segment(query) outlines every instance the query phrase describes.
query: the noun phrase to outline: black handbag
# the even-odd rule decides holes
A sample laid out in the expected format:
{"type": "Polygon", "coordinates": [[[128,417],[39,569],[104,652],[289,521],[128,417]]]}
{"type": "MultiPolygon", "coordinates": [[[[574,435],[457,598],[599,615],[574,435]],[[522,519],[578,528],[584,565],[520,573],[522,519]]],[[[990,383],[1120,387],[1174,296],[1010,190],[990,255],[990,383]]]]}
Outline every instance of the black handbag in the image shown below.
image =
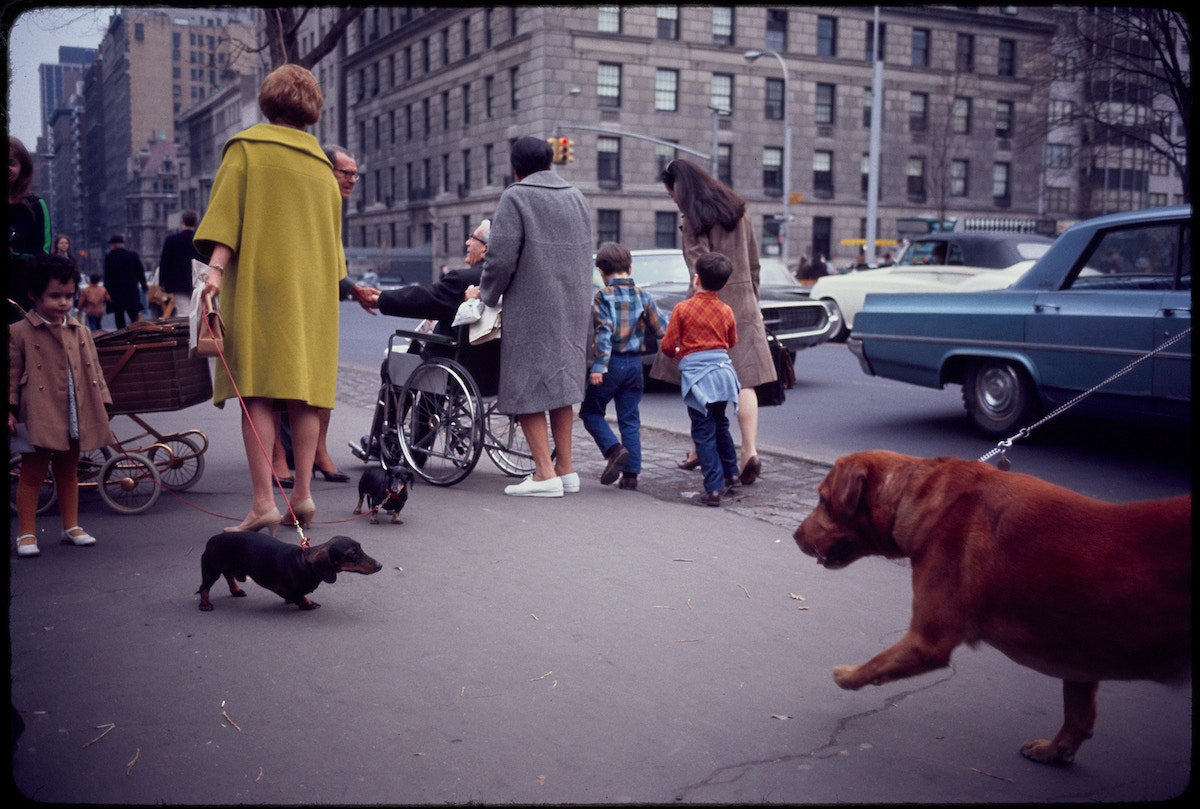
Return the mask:
{"type": "Polygon", "coordinates": [[[779,406],[785,403],[786,397],[785,390],[791,388],[795,385],[794,360],[794,354],[781,343],[772,332],[768,329],[766,333],[768,346],[776,373],[776,379],[772,381],[755,386],[759,407],[779,406]]]}

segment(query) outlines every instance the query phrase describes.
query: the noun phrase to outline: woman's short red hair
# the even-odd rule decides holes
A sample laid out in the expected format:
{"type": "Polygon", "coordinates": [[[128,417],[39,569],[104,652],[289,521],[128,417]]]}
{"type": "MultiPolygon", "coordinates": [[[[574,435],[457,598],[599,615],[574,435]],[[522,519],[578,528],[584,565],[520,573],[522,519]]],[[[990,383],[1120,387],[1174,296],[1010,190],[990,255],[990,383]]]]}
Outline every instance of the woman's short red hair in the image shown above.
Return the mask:
{"type": "Polygon", "coordinates": [[[318,122],[323,104],[323,96],[316,78],[311,71],[294,64],[285,64],[268,74],[261,84],[258,100],[260,109],[270,123],[303,128],[318,122]]]}

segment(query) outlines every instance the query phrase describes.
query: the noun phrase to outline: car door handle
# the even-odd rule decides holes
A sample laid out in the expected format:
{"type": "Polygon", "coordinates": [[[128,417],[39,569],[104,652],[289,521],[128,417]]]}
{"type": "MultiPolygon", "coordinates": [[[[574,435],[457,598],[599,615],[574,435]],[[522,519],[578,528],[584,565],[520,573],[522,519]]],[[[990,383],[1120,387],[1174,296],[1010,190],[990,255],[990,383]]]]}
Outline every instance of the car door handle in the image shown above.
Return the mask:
{"type": "Polygon", "coordinates": [[[1162,315],[1165,317],[1172,317],[1182,313],[1185,313],[1190,316],[1191,312],[1191,307],[1166,307],[1161,310],[1162,315]]]}
{"type": "Polygon", "coordinates": [[[1055,304],[1041,303],[1036,303],[1033,310],[1037,313],[1044,313],[1050,311],[1057,313],[1057,312],[1061,311],[1061,307],[1055,304]]]}

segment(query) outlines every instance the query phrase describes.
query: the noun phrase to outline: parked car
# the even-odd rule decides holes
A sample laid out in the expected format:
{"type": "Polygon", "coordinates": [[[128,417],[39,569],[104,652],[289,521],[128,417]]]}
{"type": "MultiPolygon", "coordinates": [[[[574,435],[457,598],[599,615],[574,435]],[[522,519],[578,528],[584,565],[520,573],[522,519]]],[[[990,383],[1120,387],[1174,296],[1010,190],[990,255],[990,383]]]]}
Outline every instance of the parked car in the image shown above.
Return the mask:
{"type": "Polygon", "coordinates": [[[857,317],[849,345],[867,374],[937,388],[960,383],[966,411],[977,426],[988,435],[1007,437],[1041,415],[1104,383],[1071,410],[1104,416],[1187,422],[1191,414],[1191,306],[1190,204],[1110,215],[1088,220],[1068,229],[1033,267],[1007,290],[962,293],[870,295],[857,317]],[[1109,377],[1177,337],[1178,341],[1109,383],[1109,377]]]}
{"type": "MultiPolygon", "coordinates": [[[[804,290],[778,259],[761,258],[759,297],[765,326],[775,334],[783,345],[793,352],[825,342],[836,327],[836,320],[823,303],[808,299],[804,290]]],[[[657,304],[664,313],[668,313],[679,302],[688,296],[689,274],[681,249],[640,249],[632,251],[632,277],[636,284],[654,297],[657,304]]],[[[644,353],[647,364],[651,361],[658,348],[656,339],[650,339],[644,353]]],[[[603,283],[598,270],[594,274],[594,283],[599,288],[603,283]]]]}
{"type": "Polygon", "coordinates": [[[1002,289],[1017,281],[1048,249],[1054,241],[1046,236],[1019,233],[978,231],[929,234],[910,243],[893,266],[855,270],[848,273],[821,277],[809,288],[812,299],[825,301],[840,317],[840,326],[831,341],[846,340],[867,294],[875,292],[933,292],[1002,289]]]}

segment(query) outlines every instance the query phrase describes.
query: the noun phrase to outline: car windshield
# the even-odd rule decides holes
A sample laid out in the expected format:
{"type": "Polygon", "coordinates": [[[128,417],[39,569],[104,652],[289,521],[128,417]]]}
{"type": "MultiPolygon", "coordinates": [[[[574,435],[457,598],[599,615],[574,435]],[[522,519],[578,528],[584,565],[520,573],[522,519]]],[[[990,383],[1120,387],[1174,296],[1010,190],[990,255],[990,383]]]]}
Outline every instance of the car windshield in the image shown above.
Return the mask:
{"type": "Polygon", "coordinates": [[[689,273],[681,252],[676,253],[641,255],[634,254],[632,260],[632,276],[637,285],[644,288],[662,284],[680,284],[687,285],[689,281],[689,273]]]}

